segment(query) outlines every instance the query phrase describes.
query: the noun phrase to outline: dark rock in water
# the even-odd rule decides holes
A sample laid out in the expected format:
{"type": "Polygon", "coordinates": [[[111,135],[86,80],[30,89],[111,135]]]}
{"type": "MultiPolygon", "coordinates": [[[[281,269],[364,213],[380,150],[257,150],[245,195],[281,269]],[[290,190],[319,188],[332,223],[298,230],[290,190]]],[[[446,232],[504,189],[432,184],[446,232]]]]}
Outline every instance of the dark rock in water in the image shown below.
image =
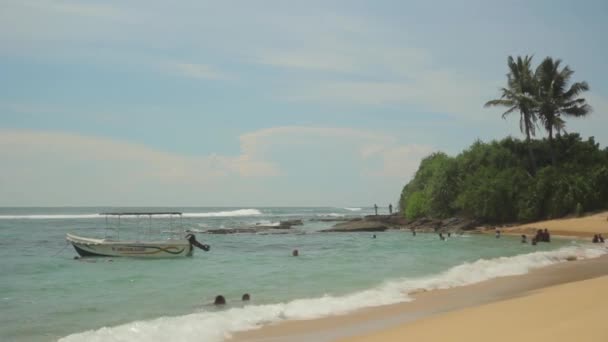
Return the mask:
{"type": "Polygon", "coordinates": [[[441,220],[441,219],[422,218],[414,220],[408,220],[401,214],[398,213],[390,215],[369,215],[362,218],[350,219],[345,222],[336,224],[333,228],[322,231],[380,231],[388,229],[413,230],[419,232],[439,232],[473,230],[480,224],[473,220],[455,217],[441,220]]]}
{"type": "Polygon", "coordinates": [[[204,233],[211,234],[261,234],[265,235],[272,234],[286,234],[291,233],[287,229],[291,227],[269,226],[254,226],[256,227],[240,228],[232,228],[210,229],[204,231],[204,233]]]}
{"type": "Polygon", "coordinates": [[[253,227],[250,228],[253,229],[291,229],[293,225],[294,226],[298,226],[303,225],[303,221],[300,219],[295,219],[291,220],[280,221],[278,225],[263,225],[257,224],[253,227]]]}
{"type": "Polygon", "coordinates": [[[255,233],[254,229],[244,228],[237,228],[231,229],[222,228],[218,229],[209,229],[205,231],[205,233],[210,234],[226,234],[245,233],[255,233]]]}
{"type": "Polygon", "coordinates": [[[353,221],[360,221],[363,219],[359,217],[355,218],[343,217],[329,217],[327,218],[313,218],[309,219],[309,221],[314,222],[334,222],[353,221]]]}
{"type": "Polygon", "coordinates": [[[408,221],[403,216],[396,214],[389,215],[368,215],[364,217],[364,221],[381,222],[385,224],[390,227],[398,228],[408,223],[408,221]]]}
{"type": "Polygon", "coordinates": [[[294,220],[290,220],[280,221],[280,226],[298,226],[303,225],[303,221],[300,219],[292,219],[294,220]]]}
{"type": "Polygon", "coordinates": [[[378,222],[358,220],[359,221],[354,221],[339,223],[335,225],[329,229],[321,230],[321,232],[369,232],[384,231],[388,229],[388,228],[385,224],[378,222]]]}

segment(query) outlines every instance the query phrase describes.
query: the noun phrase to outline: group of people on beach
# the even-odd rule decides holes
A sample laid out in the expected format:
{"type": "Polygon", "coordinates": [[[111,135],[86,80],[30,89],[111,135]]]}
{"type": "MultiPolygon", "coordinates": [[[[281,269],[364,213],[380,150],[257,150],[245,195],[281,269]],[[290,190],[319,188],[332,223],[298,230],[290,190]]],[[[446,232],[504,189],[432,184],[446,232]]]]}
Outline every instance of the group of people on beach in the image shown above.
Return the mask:
{"type": "MultiPolygon", "coordinates": [[[[538,229],[536,234],[532,239],[530,244],[535,245],[539,242],[550,242],[551,240],[549,231],[547,229],[541,230],[543,229],[538,229]]],[[[527,243],[527,236],[523,234],[521,236],[521,243],[527,243]]]]}
{"type": "MultiPolygon", "coordinates": [[[[390,216],[391,215],[393,214],[393,208],[392,204],[389,204],[388,207],[390,216]]],[[[378,214],[378,208],[377,204],[374,204],[374,209],[376,217],[378,214]]]]}
{"type": "Polygon", "coordinates": [[[544,230],[540,229],[538,229],[536,235],[532,240],[532,245],[536,245],[537,242],[550,242],[550,235],[549,231],[545,228],[544,230]]]}
{"type": "Polygon", "coordinates": [[[604,239],[602,235],[603,234],[595,234],[592,241],[594,243],[604,243],[604,239]]]}

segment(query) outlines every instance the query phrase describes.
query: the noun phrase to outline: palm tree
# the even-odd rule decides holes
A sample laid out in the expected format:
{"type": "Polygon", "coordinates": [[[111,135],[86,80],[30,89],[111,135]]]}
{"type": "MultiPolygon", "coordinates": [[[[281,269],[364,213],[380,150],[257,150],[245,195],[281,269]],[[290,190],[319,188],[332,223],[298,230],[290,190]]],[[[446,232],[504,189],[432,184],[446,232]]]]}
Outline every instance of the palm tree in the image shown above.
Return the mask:
{"type": "Polygon", "coordinates": [[[501,89],[501,97],[487,102],[483,107],[498,106],[503,106],[509,108],[502,115],[503,120],[508,115],[516,111],[520,112],[520,131],[526,135],[526,143],[528,147],[529,156],[533,175],[536,171],[536,164],[530,141],[535,134],[537,115],[536,115],[538,104],[536,97],[537,92],[536,81],[531,64],[533,57],[527,55],[524,57],[518,56],[516,61],[512,56],[508,56],[508,62],[509,72],[507,75],[507,87],[501,89]]]}
{"type": "Polygon", "coordinates": [[[556,157],[554,148],[553,135],[554,129],[559,137],[560,131],[565,131],[565,121],[562,116],[582,117],[588,115],[592,110],[584,98],[578,97],[581,93],[589,90],[589,85],[585,82],[578,82],[574,83],[568,88],[569,83],[574,71],[567,66],[560,69],[561,59],[554,60],[550,57],[546,57],[536,70],[535,77],[538,83],[538,87],[536,96],[539,106],[539,115],[544,127],[548,133],[553,165],[556,165],[556,157]]]}

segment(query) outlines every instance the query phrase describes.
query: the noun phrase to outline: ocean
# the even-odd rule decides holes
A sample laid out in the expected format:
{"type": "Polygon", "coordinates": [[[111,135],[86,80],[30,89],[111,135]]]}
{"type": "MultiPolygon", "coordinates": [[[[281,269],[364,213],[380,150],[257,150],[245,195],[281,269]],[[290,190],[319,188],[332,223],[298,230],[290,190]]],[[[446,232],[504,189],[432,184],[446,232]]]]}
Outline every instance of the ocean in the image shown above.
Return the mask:
{"type": "MultiPolygon", "coordinates": [[[[558,239],[535,246],[520,243],[518,237],[468,234],[454,235],[442,242],[435,234],[412,234],[406,230],[371,233],[319,233],[335,223],[318,221],[323,218],[356,217],[372,214],[373,208],[290,207],[270,208],[221,208],[199,207],[173,208],[0,208],[0,341],[221,341],[231,333],[282,320],[315,318],[352,311],[357,309],[412,300],[410,293],[422,289],[437,289],[470,284],[501,276],[523,274],[533,269],[564,261],[569,257],[588,258],[600,256],[605,251],[590,244],[567,239],[558,239]],[[195,232],[198,240],[211,246],[210,252],[195,250],[193,257],[153,260],[129,258],[98,258],[75,260],[76,251],[64,241],[67,232],[90,237],[103,237],[108,232],[105,218],[97,213],[109,211],[179,211],[184,213],[182,219],[134,217],[121,219],[121,238],[137,238],[147,233],[160,234],[180,225],[195,232]],[[204,234],[207,228],[236,228],[257,225],[276,225],[280,220],[302,219],[304,225],[294,227],[285,234],[204,234]],[[211,304],[217,294],[226,297],[227,305],[218,308],[211,304]],[[240,296],[249,293],[252,300],[243,303],[240,296]],[[299,257],[290,256],[294,249],[299,249],[299,257]]],[[[111,220],[107,224],[111,229],[118,223],[111,220]]]]}

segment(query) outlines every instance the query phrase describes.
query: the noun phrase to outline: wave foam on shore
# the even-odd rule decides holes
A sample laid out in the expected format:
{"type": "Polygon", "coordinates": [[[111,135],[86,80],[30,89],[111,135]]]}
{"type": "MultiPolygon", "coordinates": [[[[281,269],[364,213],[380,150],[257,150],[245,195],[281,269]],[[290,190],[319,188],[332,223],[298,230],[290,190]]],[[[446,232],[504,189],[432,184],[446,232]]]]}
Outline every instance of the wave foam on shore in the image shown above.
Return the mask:
{"type": "Polygon", "coordinates": [[[133,322],[113,327],[109,327],[73,334],[59,340],[63,342],[84,341],[162,341],[166,340],[199,341],[222,341],[233,332],[253,329],[261,325],[291,319],[309,319],[350,312],[360,308],[392,304],[412,300],[411,294],[421,290],[441,289],[472,284],[498,277],[525,274],[531,270],[569,260],[573,258],[580,259],[596,258],[608,252],[604,247],[591,246],[585,245],[564,247],[554,251],[537,252],[509,257],[502,257],[491,259],[482,259],[469,263],[458,265],[440,273],[421,278],[405,278],[388,281],[376,287],[342,296],[334,296],[326,295],[318,298],[298,299],[285,303],[261,305],[253,305],[216,312],[202,312],[174,317],[163,317],[151,320],[133,322]]]}

